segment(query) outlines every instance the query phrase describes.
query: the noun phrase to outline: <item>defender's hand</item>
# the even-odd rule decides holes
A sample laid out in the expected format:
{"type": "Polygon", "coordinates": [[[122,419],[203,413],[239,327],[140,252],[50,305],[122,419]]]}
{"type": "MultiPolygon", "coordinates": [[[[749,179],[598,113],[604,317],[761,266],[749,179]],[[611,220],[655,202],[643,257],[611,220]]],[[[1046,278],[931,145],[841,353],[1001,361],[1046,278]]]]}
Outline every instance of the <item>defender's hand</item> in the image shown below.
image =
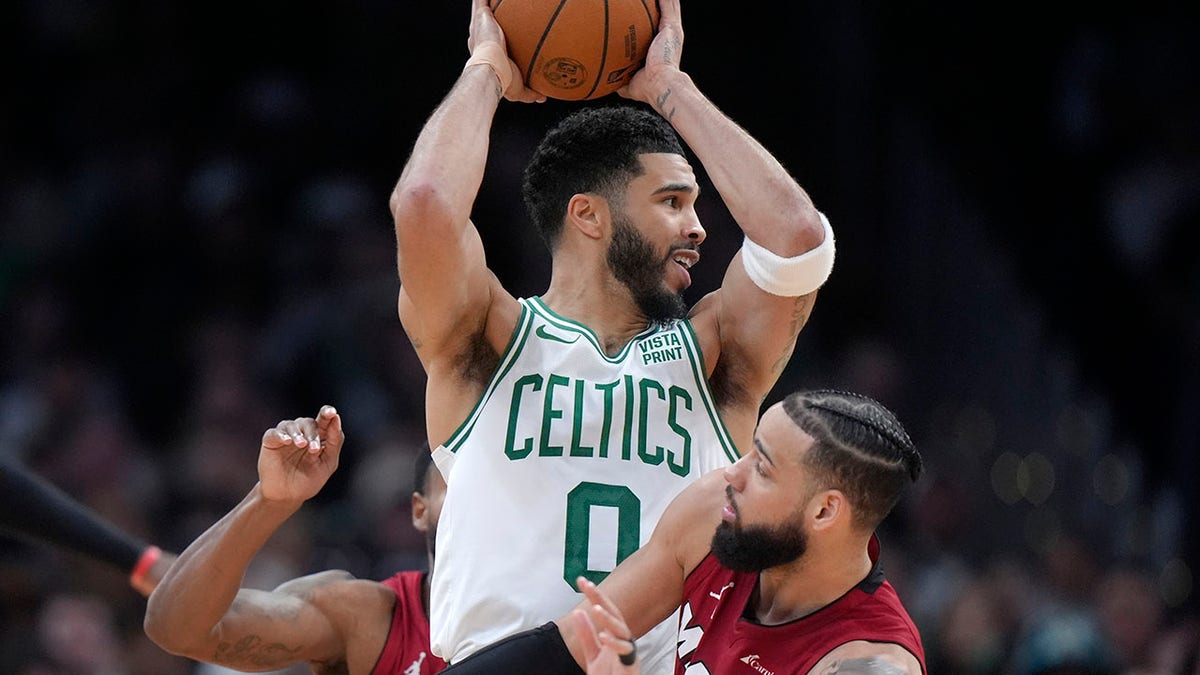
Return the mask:
{"type": "Polygon", "coordinates": [[[591,604],[587,609],[575,609],[569,619],[574,623],[583,645],[588,675],[639,675],[640,667],[636,652],[636,645],[631,636],[631,632],[618,608],[594,584],[583,577],[579,577],[576,584],[591,604]]]}
{"type": "Polygon", "coordinates": [[[264,432],[258,463],[260,490],[264,498],[272,501],[289,502],[302,502],[317,494],[337,467],[344,438],[340,417],[334,407],[326,405],[322,407],[316,418],[301,418],[281,421],[276,427],[264,432]]]}

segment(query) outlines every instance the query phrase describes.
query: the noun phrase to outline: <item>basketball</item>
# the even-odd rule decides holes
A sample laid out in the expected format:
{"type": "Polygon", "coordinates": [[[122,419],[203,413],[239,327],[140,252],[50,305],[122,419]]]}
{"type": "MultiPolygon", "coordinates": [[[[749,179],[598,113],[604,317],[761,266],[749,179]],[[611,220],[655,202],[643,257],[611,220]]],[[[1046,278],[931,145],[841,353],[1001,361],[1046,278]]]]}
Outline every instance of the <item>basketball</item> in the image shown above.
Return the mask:
{"type": "Polygon", "coordinates": [[[657,29],[659,14],[657,0],[489,0],[494,15],[505,34],[509,55],[520,69],[527,87],[550,98],[569,100],[595,99],[610,94],[626,84],[643,63],[650,43],[657,29]]]}

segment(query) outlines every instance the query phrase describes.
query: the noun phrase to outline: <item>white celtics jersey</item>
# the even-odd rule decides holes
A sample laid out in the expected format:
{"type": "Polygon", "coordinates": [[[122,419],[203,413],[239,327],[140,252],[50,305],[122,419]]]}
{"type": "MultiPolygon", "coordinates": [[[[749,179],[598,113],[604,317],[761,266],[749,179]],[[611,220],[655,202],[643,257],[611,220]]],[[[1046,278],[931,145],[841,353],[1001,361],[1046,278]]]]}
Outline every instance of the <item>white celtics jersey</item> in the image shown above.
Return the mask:
{"type": "MultiPolygon", "coordinates": [[[[686,320],[646,329],[615,356],[606,356],[592,330],[552,313],[538,298],[521,300],[522,314],[512,339],[479,403],[452,437],[434,451],[435,460],[449,486],[437,530],[436,555],[431,592],[431,640],[433,652],[453,663],[504,637],[560,617],[584,598],[573,586],[578,575],[599,583],[622,560],[647,541],[666,506],[684,487],[706,473],[734,462],[738,453],[717,414],[694,333],[686,320]]],[[[678,625],[672,617],[638,642],[645,674],[672,673],[678,625]]]]}

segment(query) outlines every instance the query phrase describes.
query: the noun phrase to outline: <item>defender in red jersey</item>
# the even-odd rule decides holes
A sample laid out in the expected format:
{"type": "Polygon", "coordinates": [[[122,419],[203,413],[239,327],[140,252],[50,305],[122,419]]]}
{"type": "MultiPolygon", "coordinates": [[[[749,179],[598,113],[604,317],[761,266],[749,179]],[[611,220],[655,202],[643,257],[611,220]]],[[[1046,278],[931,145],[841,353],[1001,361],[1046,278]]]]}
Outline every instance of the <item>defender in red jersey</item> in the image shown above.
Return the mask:
{"type": "MultiPolygon", "coordinates": [[[[567,643],[580,661],[595,660],[600,647],[584,627],[619,635],[638,635],[649,620],[683,598],[676,675],[800,675],[822,673],[925,673],[925,657],[919,633],[882,571],[875,529],[922,470],[922,462],[906,432],[890,411],[871,399],[853,394],[823,391],[793,394],[766,411],[756,432],[753,449],[728,470],[714,474],[681,495],[668,510],[649,545],[613,573],[599,588],[615,603],[592,621],[560,622],[567,643]],[[716,534],[706,537],[698,523],[716,524],[716,534]],[[628,616],[631,633],[622,632],[621,615],[628,616]]],[[[619,663],[588,672],[634,672],[619,663]]]]}
{"type": "MultiPolygon", "coordinates": [[[[923,665],[924,657],[919,634],[890,583],[886,581],[878,562],[879,540],[872,538],[870,550],[873,567],[865,579],[834,602],[810,614],[779,625],[765,625],[743,618],[744,611],[754,603],[758,577],[756,573],[735,571],[722,566],[715,555],[709,555],[686,579],[676,673],[750,673],[771,674],[836,672],[813,668],[840,646],[856,641],[877,643],[890,642],[912,653],[923,665]]],[[[889,670],[879,664],[878,670],[840,671],[845,672],[903,673],[898,665],[889,670]]]]}
{"type": "MultiPolygon", "coordinates": [[[[382,582],[357,579],[344,571],[327,571],[292,580],[271,591],[239,588],[248,563],[279,526],[323,487],[336,468],[344,439],[339,413],[326,405],[315,418],[286,420],[264,434],[258,462],[259,482],[241,504],[201,535],[179,557],[150,597],[145,622],[147,635],[168,652],[239,670],[271,670],[306,661],[317,675],[432,675],[444,669],[446,664],[431,653],[428,614],[429,575],[421,571],[402,572],[382,582]]],[[[416,483],[412,498],[413,524],[431,543],[446,487],[427,447],[418,450],[416,483]]],[[[429,568],[434,566],[433,548],[429,546],[429,568]]]]}
{"type": "MultiPolygon", "coordinates": [[[[446,667],[444,661],[432,654],[429,646],[430,640],[428,613],[427,609],[429,588],[428,573],[423,571],[402,571],[381,583],[395,592],[396,600],[387,640],[371,675],[428,675],[439,672],[446,667]]],[[[433,469],[432,474],[440,481],[440,473],[433,469]]]]}
{"type": "Polygon", "coordinates": [[[485,649],[448,669],[447,673],[520,672],[536,664],[526,656],[535,654],[544,659],[536,673],[571,673],[585,666],[591,675],[638,673],[635,637],[682,606],[675,674],[680,675],[821,675],[857,673],[923,675],[926,661],[919,633],[881,569],[875,529],[922,470],[922,460],[893,413],[867,397],[833,390],[794,393],[766,410],[755,433],[752,446],[732,467],[711,473],[682,492],[668,508],[649,542],[619,565],[598,587],[580,580],[587,602],[557,622],[558,630],[531,631],[485,649]],[[547,668],[544,657],[559,651],[567,656],[547,668]]]}

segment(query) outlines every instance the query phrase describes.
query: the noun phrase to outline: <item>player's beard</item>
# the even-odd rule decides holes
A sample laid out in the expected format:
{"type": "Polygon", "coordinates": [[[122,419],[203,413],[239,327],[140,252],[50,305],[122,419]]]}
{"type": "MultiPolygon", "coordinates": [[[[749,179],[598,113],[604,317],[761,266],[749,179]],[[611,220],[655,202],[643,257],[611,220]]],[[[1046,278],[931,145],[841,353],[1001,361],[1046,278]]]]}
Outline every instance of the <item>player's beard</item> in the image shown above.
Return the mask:
{"type": "Polygon", "coordinates": [[[723,566],[736,571],[747,572],[758,572],[798,560],[807,551],[807,536],[800,522],[792,522],[776,527],[758,526],[740,527],[731,522],[723,521],[718,526],[712,540],[712,552],[723,566]]]}
{"type": "Polygon", "coordinates": [[[613,233],[607,256],[607,262],[616,279],[629,289],[637,306],[650,322],[659,323],[686,317],[687,309],[682,293],[673,293],[664,286],[663,275],[666,261],[657,257],[653,246],[640,233],[625,213],[615,210],[613,214],[613,233]]]}

